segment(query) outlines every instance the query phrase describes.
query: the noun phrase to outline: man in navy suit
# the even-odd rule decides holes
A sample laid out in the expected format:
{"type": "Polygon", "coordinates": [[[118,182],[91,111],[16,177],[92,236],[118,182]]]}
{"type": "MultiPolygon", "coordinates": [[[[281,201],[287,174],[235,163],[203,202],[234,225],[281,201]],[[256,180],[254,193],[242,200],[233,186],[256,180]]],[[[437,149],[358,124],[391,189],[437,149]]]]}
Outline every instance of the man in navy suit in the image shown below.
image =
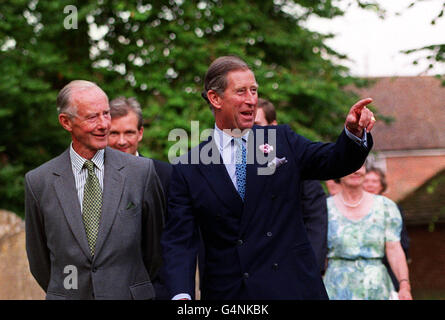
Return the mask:
{"type": "MultiPolygon", "coordinates": [[[[314,251],[320,271],[323,275],[327,251],[327,210],[326,195],[319,181],[315,180],[302,180],[300,186],[300,197],[301,211],[305,227],[309,241],[314,251]]],[[[257,111],[255,119],[255,124],[260,126],[277,125],[277,120],[275,107],[269,100],[258,98],[257,111]]]]}
{"type": "Polygon", "coordinates": [[[246,63],[238,57],[225,56],[217,59],[211,64],[205,76],[203,96],[210,105],[215,118],[215,129],[209,139],[178,159],[173,169],[169,192],[168,209],[169,215],[162,239],[164,265],[167,285],[173,299],[192,299],[194,291],[196,259],[199,239],[196,235],[201,232],[205,250],[204,273],[201,278],[201,298],[209,300],[282,299],[328,299],[315,257],[305,230],[298,196],[301,180],[312,179],[327,179],[344,176],[358,169],[364,162],[372,146],[372,138],[369,133],[375,122],[372,112],[365,107],[372,99],[361,100],[350,109],[345,122],[345,127],[335,144],[314,143],[295,133],[286,125],[262,127],[254,126],[258,97],[255,76],[246,63]]]}

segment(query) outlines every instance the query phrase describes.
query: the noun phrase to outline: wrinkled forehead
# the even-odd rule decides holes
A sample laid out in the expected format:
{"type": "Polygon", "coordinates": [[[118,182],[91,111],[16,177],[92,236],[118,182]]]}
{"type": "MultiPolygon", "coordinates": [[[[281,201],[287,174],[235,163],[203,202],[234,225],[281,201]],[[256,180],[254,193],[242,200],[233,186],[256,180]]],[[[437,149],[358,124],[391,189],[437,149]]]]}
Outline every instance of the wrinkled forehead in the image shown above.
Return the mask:
{"type": "Polygon", "coordinates": [[[84,105],[97,106],[102,106],[102,108],[105,104],[108,108],[108,98],[104,91],[98,87],[94,86],[93,87],[81,88],[73,88],[71,92],[71,103],[78,108],[84,105]]]}
{"type": "Polygon", "coordinates": [[[138,118],[135,112],[134,112],[130,110],[127,114],[122,116],[112,117],[111,120],[112,127],[115,126],[115,127],[120,126],[130,128],[136,130],[138,130],[138,118]]]}
{"type": "Polygon", "coordinates": [[[227,81],[227,86],[244,86],[249,87],[253,86],[258,87],[258,85],[256,81],[254,73],[249,69],[238,69],[229,72],[226,77],[227,81]]]}

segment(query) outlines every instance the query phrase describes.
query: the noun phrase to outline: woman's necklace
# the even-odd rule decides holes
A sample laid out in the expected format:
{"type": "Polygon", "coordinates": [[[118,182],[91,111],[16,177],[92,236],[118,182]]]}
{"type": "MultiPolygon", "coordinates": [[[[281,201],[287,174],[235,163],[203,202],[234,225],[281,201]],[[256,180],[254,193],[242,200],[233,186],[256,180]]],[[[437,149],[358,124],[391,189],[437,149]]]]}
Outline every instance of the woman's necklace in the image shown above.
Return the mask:
{"type": "Polygon", "coordinates": [[[363,192],[361,197],[359,201],[355,203],[351,204],[347,203],[344,199],[343,192],[341,192],[341,199],[343,204],[348,207],[354,208],[359,206],[364,198],[364,192],[363,192]]]}

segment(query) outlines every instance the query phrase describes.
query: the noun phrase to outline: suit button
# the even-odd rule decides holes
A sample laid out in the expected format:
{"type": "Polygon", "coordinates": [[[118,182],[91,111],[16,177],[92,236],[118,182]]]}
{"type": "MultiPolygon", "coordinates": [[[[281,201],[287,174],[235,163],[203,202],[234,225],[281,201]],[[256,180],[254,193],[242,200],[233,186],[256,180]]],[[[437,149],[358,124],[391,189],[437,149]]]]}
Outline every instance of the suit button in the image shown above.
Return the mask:
{"type": "Polygon", "coordinates": [[[273,270],[277,270],[278,268],[278,263],[274,263],[272,266],[273,270]]]}
{"type": "Polygon", "coordinates": [[[237,243],[239,246],[243,245],[243,240],[239,239],[238,241],[237,239],[237,243]]]}
{"type": "Polygon", "coordinates": [[[271,196],[271,199],[275,199],[276,197],[275,193],[274,195],[273,193],[271,196]]]}
{"type": "Polygon", "coordinates": [[[248,279],[249,277],[249,272],[248,274],[247,272],[243,274],[244,279],[248,279]]]}
{"type": "Polygon", "coordinates": [[[270,231],[265,234],[269,237],[271,237],[273,235],[272,232],[270,232],[270,231]]]}
{"type": "Polygon", "coordinates": [[[92,271],[94,274],[97,270],[97,268],[95,267],[93,267],[92,271]]]}

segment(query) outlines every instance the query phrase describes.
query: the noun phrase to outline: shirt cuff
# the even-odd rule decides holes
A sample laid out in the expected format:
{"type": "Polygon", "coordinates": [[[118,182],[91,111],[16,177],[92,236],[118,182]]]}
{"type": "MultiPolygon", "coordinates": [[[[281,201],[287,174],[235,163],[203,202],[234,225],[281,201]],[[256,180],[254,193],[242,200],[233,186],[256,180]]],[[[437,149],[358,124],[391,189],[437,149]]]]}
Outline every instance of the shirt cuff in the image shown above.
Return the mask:
{"type": "Polygon", "coordinates": [[[360,138],[351,133],[345,126],[345,132],[348,137],[355,142],[361,146],[363,146],[367,148],[367,133],[365,129],[363,129],[363,138],[360,138]]]}
{"type": "Polygon", "coordinates": [[[173,297],[172,300],[179,300],[184,299],[191,300],[191,296],[190,295],[185,293],[180,293],[182,294],[178,294],[173,297]]]}

